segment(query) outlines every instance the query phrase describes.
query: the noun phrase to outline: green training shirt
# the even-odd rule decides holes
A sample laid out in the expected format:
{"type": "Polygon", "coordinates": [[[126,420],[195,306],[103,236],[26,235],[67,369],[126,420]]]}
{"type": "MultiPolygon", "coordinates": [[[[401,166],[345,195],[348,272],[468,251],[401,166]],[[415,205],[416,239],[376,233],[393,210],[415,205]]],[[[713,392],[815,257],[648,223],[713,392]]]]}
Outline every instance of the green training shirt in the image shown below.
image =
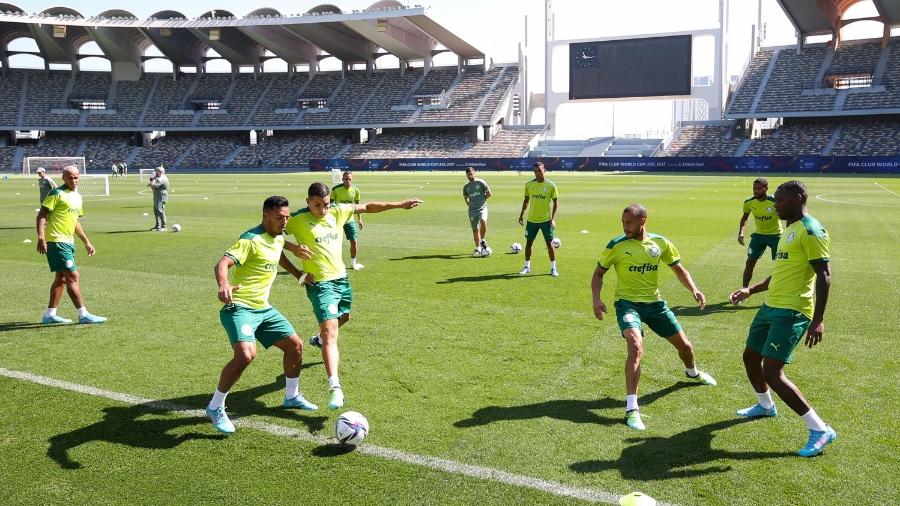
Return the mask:
{"type": "Polygon", "coordinates": [[[48,216],[45,232],[45,239],[49,242],[67,243],[74,244],[75,231],[78,218],[83,215],[82,198],[81,194],[68,188],[68,186],[64,185],[50,191],[47,197],[42,203],[42,207],[47,208],[50,212],[48,216]]]}
{"type": "Polygon", "coordinates": [[[673,243],[664,237],[659,235],[649,233],[644,241],[629,239],[623,234],[611,240],[601,254],[598,265],[607,270],[615,268],[618,279],[615,294],[615,300],[623,299],[633,302],[655,302],[661,299],[658,287],[658,271],[660,264],[672,266],[680,262],[680,255],[673,243]]]}
{"type": "Polygon", "coordinates": [[[543,223],[551,220],[552,216],[552,200],[558,198],[558,191],[556,185],[552,182],[546,179],[541,184],[534,179],[525,184],[525,189],[524,196],[529,198],[529,206],[528,210],[527,221],[534,223],[543,223]]]}
{"type": "Polygon", "coordinates": [[[825,229],[814,217],[808,215],[785,228],[779,242],[766,300],[766,304],[771,307],[796,310],[811,319],[814,311],[815,281],[816,275],[811,264],[829,262],[829,237],[825,229]]]}
{"type": "Polygon", "coordinates": [[[314,255],[311,259],[302,261],[304,270],[312,275],[316,282],[333,280],[342,278],[346,276],[346,268],[342,260],[343,226],[355,213],[356,205],[346,204],[331,204],[327,209],[324,217],[320,218],[313,214],[307,207],[292,213],[284,233],[293,235],[298,243],[308,246],[314,255]]]}
{"type": "Polygon", "coordinates": [[[252,309],[265,309],[271,306],[268,301],[271,287],[275,279],[284,244],[284,238],[280,235],[274,237],[268,234],[261,225],[249,230],[242,234],[236,243],[223,254],[235,262],[236,266],[232,271],[232,286],[241,286],[238,290],[233,291],[232,296],[233,302],[252,309]]]}
{"type": "Polygon", "coordinates": [[[765,200],[761,201],[752,196],[744,201],[743,206],[743,213],[750,214],[754,217],[755,227],[755,233],[765,235],[779,235],[782,231],[782,225],[775,210],[774,201],[774,196],[768,195],[765,200]]]}
{"type": "MultiPolygon", "coordinates": [[[[350,188],[345,188],[342,184],[333,187],[331,191],[331,199],[332,203],[345,204],[360,204],[360,192],[358,188],[351,185],[350,188]]],[[[355,221],[355,213],[353,214],[348,221],[355,221]]]]}

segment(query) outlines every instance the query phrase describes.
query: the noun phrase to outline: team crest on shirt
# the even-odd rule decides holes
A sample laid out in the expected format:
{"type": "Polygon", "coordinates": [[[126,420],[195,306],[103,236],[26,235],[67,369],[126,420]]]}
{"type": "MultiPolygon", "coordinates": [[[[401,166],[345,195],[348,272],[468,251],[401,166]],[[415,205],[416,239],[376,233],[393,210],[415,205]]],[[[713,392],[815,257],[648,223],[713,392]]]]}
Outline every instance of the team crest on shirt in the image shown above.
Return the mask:
{"type": "Polygon", "coordinates": [[[766,212],[770,212],[769,213],[773,212],[773,208],[770,206],[766,208],[766,212]]]}
{"type": "Polygon", "coordinates": [[[659,248],[655,245],[650,248],[649,247],[648,253],[651,257],[655,258],[659,256],[661,252],[659,248]]]}
{"type": "Polygon", "coordinates": [[[795,234],[794,232],[790,232],[786,237],[785,239],[787,243],[788,243],[792,242],[795,236],[795,234]]]}
{"type": "Polygon", "coordinates": [[[329,225],[334,226],[336,225],[336,219],[333,215],[329,214],[325,216],[325,220],[329,225]]]}

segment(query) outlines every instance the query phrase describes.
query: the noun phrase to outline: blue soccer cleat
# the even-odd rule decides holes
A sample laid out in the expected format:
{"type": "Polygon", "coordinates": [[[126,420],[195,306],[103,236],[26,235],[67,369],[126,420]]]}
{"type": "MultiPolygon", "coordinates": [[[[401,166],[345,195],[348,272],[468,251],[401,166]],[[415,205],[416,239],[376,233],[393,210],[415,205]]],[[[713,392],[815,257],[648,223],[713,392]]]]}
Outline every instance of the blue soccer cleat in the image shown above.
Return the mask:
{"type": "Polygon", "coordinates": [[[643,422],[639,411],[635,409],[627,412],[626,415],[626,424],[629,428],[640,431],[644,431],[646,428],[643,422]]]}
{"type": "Polygon", "coordinates": [[[318,406],[308,401],[304,398],[302,394],[298,394],[297,396],[291,399],[285,399],[283,402],[283,408],[288,409],[297,409],[309,411],[313,411],[318,409],[318,406]]]}
{"type": "Polygon", "coordinates": [[[70,324],[74,322],[70,319],[67,319],[56,315],[53,316],[44,316],[41,323],[45,325],[56,324],[70,324]]]}
{"type": "Polygon", "coordinates": [[[96,324],[103,323],[107,321],[106,317],[99,316],[88,313],[84,316],[79,318],[79,324],[96,324]]]}
{"type": "Polygon", "coordinates": [[[812,457],[821,454],[826,446],[835,440],[837,436],[836,432],[829,426],[826,426],[826,430],[820,431],[810,430],[809,438],[806,445],[798,451],[798,455],[805,457],[812,457]]]}
{"type": "Polygon", "coordinates": [[[222,433],[230,434],[235,432],[235,428],[225,412],[224,406],[216,409],[206,408],[206,416],[211,420],[216,430],[222,433]]]}
{"type": "Polygon", "coordinates": [[[760,404],[756,404],[748,408],[741,409],[736,412],[737,416],[747,418],[774,417],[777,415],[777,409],[773,404],[773,407],[769,409],[764,408],[760,404]]]}

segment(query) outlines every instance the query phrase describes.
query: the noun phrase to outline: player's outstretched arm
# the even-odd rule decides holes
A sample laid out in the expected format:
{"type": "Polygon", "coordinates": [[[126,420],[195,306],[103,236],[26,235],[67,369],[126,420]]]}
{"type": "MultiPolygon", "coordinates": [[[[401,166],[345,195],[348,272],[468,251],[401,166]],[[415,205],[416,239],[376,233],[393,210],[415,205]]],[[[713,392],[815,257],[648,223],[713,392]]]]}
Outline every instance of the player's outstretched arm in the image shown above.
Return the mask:
{"type": "Polygon", "coordinates": [[[682,285],[690,291],[696,302],[698,302],[700,309],[704,308],[706,304],[705,296],[696,286],[689,272],[681,263],[678,263],[670,266],[671,268],[682,285]]]}
{"type": "Polygon", "coordinates": [[[411,209],[416,207],[422,203],[423,201],[417,198],[412,198],[397,202],[370,202],[356,205],[356,213],[376,213],[394,209],[411,209]]]}
{"type": "Polygon", "coordinates": [[[742,288],[732,292],[729,298],[732,303],[736,304],[749,298],[753,294],[768,290],[768,286],[771,278],[771,275],[761,282],[746,288],[742,288]]]}
{"type": "Polygon", "coordinates": [[[93,256],[96,252],[94,247],[86,235],[80,222],[76,221],[75,229],[75,233],[82,241],[89,256],[93,256]]]}
{"type": "Polygon", "coordinates": [[[217,263],[214,268],[214,272],[218,288],[218,299],[222,302],[228,304],[232,303],[232,292],[240,288],[231,286],[228,279],[228,272],[231,267],[235,265],[234,260],[227,256],[223,256],[217,263]]]}
{"type": "Polygon", "coordinates": [[[603,313],[608,313],[607,308],[601,298],[601,293],[603,282],[603,276],[607,270],[599,265],[596,268],[592,277],[591,285],[593,305],[594,315],[599,320],[603,320],[603,313]]]}
{"type": "Polygon", "coordinates": [[[308,260],[312,258],[313,254],[309,247],[305,245],[292,243],[286,240],[284,242],[284,248],[292,253],[296,256],[304,260],[308,260]]]}
{"type": "Polygon", "coordinates": [[[823,338],[825,328],[824,323],[824,315],[829,295],[831,282],[830,265],[828,262],[819,262],[812,265],[816,275],[815,291],[816,295],[815,305],[813,317],[808,327],[808,331],[805,344],[811,348],[820,342],[823,338]]]}

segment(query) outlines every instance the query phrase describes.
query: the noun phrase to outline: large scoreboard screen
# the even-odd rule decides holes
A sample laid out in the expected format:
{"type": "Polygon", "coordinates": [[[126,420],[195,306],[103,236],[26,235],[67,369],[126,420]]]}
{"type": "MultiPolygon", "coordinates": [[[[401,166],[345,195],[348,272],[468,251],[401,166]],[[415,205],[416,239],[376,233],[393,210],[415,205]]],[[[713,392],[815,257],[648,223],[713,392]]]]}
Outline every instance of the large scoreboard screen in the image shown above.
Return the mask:
{"type": "Polygon", "coordinates": [[[584,99],[668,96],[686,96],[691,94],[691,73],[692,35],[674,36],[574,43],[569,45],[569,99],[584,99]]]}

